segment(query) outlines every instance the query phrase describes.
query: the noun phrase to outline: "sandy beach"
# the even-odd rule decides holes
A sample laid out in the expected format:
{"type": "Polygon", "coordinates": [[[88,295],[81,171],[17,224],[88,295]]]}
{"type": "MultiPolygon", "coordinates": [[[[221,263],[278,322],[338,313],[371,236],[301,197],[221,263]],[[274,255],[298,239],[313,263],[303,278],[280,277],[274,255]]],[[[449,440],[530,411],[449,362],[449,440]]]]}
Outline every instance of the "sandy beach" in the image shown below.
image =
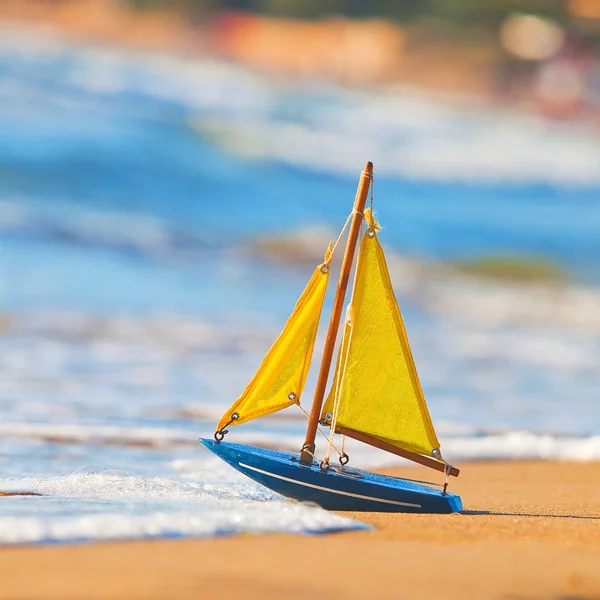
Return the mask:
{"type": "MultiPolygon", "coordinates": [[[[196,598],[317,598],[317,594],[338,598],[504,598],[508,599],[559,598],[600,598],[600,463],[496,463],[463,464],[461,476],[452,482],[452,490],[463,495],[465,513],[447,516],[361,513],[351,515],[374,526],[374,530],[317,536],[264,535],[195,540],[174,540],[112,543],[66,546],[6,547],[0,550],[0,598],[196,598]]],[[[419,467],[383,470],[394,475],[418,477],[430,475],[419,467]]]]}

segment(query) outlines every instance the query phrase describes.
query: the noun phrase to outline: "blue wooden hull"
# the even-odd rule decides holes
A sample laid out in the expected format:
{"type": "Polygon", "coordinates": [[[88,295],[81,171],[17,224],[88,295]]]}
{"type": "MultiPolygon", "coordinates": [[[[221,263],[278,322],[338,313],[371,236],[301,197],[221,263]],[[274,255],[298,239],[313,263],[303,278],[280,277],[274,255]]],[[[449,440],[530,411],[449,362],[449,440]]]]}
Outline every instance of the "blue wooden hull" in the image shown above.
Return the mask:
{"type": "Polygon", "coordinates": [[[349,511],[427,513],[447,514],[463,510],[460,496],[449,493],[443,496],[441,490],[408,480],[380,475],[352,468],[334,465],[335,469],[322,472],[316,462],[311,465],[304,465],[299,462],[298,455],[227,442],[216,443],[213,439],[199,439],[203,445],[238,471],[281,495],[305,502],[313,502],[328,510],[349,511]]]}

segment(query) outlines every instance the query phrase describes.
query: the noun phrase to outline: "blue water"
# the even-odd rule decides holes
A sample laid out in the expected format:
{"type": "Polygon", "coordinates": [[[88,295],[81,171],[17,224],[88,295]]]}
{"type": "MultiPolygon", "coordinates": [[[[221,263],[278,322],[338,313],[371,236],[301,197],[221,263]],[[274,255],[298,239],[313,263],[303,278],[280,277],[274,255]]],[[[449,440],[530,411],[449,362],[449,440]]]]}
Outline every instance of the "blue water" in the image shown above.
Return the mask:
{"type": "MultiPolygon", "coordinates": [[[[289,504],[218,465],[196,442],[198,435],[210,435],[221,412],[239,394],[282,325],[313,268],[314,260],[292,264],[255,252],[256,241],[271,236],[293,236],[306,240],[311,227],[320,226],[315,262],[350,212],[359,173],[366,159],[375,161],[375,205],[384,228],[382,233],[423,385],[446,455],[454,460],[498,457],[600,459],[600,371],[600,264],[600,139],[592,133],[483,110],[472,113],[397,91],[358,92],[307,82],[272,82],[234,66],[78,46],[12,32],[0,47],[0,313],[0,489],[38,491],[45,498],[7,499],[0,508],[0,542],[86,539],[156,535],[205,535],[241,531],[319,531],[358,526],[314,509],[289,504]],[[499,255],[545,258],[567,271],[570,284],[557,290],[466,280],[443,268],[451,260],[499,255]]],[[[303,436],[303,416],[293,413],[283,420],[254,422],[235,432],[238,440],[297,448],[303,436]]],[[[357,446],[352,453],[360,465],[384,464],[390,457],[357,446]]]]}

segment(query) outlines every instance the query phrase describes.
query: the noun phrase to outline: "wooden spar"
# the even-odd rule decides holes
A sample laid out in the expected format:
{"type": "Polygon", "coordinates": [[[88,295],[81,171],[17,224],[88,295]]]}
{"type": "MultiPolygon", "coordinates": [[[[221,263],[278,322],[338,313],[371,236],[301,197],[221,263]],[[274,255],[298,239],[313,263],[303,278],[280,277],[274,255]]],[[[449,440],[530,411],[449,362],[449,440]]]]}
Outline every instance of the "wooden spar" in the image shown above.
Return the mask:
{"type": "MultiPolygon", "coordinates": [[[[397,455],[412,461],[444,473],[446,468],[445,464],[434,459],[420,454],[411,452],[400,448],[387,442],[363,433],[350,429],[342,427],[337,427],[336,432],[359,441],[397,455]]],[[[460,470],[451,466],[448,473],[453,476],[458,477],[460,470]]]]}
{"type": "Polygon", "coordinates": [[[373,165],[369,160],[365,166],[360,178],[354,205],[352,219],[338,283],[324,349],[305,440],[300,458],[302,463],[312,463],[315,448],[315,439],[326,387],[331,365],[338,330],[344,305],[345,297],[357,243],[362,223],[364,210],[372,179],[373,165]]]}

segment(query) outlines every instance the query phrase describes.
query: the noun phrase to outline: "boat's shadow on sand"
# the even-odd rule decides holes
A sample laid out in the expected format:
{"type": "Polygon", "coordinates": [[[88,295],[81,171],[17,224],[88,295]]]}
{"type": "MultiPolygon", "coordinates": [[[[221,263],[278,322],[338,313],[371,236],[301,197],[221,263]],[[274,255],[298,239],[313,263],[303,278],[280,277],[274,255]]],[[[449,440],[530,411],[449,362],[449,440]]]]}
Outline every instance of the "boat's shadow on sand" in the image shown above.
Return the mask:
{"type": "Polygon", "coordinates": [[[480,510],[462,510],[459,514],[469,516],[493,516],[516,517],[530,517],[545,518],[568,519],[600,520],[600,516],[589,516],[583,515],[561,514],[533,513],[522,513],[500,512],[480,510]]]}

